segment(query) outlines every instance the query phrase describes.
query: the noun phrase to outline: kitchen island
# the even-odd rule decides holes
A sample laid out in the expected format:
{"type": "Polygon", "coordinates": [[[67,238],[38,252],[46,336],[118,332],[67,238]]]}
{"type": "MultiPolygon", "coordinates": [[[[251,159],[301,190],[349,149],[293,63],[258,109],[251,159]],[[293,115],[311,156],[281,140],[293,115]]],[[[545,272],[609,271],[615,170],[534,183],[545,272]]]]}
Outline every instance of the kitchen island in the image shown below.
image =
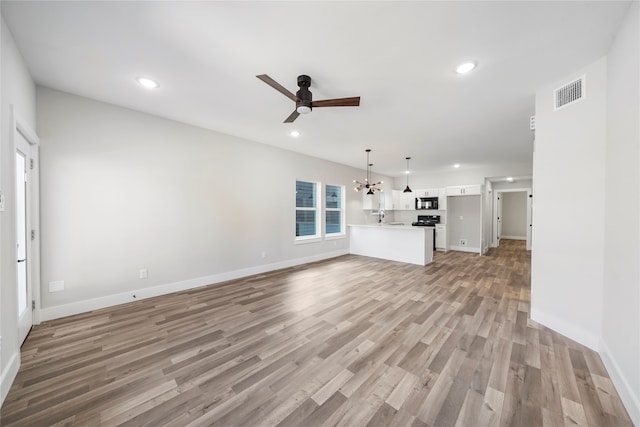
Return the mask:
{"type": "Polygon", "coordinates": [[[430,264],[433,260],[433,229],[429,227],[417,227],[402,225],[374,224],[376,225],[350,225],[350,253],[360,255],[421,265],[430,264]]]}

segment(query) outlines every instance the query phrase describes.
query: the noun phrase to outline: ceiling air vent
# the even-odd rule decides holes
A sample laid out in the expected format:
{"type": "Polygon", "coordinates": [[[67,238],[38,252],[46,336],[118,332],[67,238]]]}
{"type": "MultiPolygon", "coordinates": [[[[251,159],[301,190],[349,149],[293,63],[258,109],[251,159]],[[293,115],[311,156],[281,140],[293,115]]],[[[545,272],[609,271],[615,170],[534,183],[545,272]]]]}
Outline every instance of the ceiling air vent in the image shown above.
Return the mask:
{"type": "Polygon", "coordinates": [[[560,110],[559,109],[583,99],[586,97],[585,75],[559,88],[554,91],[554,111],[560,110]]]}

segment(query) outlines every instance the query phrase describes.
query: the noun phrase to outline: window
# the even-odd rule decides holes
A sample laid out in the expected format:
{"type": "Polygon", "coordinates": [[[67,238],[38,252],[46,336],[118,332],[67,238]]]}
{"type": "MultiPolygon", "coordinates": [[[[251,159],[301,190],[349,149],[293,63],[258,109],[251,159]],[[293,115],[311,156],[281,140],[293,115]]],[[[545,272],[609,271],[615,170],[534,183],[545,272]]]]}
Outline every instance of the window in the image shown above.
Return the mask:
{"type": "Polygon", "coordinates": [[[296,240],[304,240],[320,237],[319,216],[319,183],[314,182],[296,181],[296,240]]]}
{"type": "Polygon", "coordinates": [[[344,234],[344,215],[343,206],[344,186],[327,185],[325,191],[325,199],[326,203],[325,208],[325,232],[327,236],[344,234]]]}

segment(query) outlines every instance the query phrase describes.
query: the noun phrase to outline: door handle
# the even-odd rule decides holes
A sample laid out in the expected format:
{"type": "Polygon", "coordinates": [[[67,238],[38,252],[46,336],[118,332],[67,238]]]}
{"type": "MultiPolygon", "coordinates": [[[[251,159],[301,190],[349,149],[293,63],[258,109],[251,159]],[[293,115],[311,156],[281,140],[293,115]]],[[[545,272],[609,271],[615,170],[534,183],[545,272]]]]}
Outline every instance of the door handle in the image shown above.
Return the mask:
{"type": "Polygon", "coordinates": [[[17,260],[18,263],[24,262],[27,260],[25,259],[20,259],[22,260],[17,260]]]}

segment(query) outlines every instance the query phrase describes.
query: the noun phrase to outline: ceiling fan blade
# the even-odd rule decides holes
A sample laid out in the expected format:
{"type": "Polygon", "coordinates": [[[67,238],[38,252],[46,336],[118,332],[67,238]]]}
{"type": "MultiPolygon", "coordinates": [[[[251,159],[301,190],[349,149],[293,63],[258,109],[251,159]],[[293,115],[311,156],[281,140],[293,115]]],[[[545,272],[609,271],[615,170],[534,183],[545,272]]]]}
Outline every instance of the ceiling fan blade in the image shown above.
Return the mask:
{"type": "Polygon", "coordinates": [[[292,93],[274,80],[264,73],[263,75],[257,75],[256,77],[286,96],[295,102],[299,99],[292,93]]]}
{"type": "Polygon", "coordinates": [[[343,98],[323,100],[316,101],[312,101],[312,107],[325,107],[348,106],[359,106],[360,102],[360,97],[351,97],[349,98],[343,98]]]}
{"type": "Polygon", "coordinates": [[[289,117],[286,118],[288,119],[285,119],[284,123],[290,123],[294,121],[300,115],[301,114],[296,111],[298,110],[294,110],[289,117]]]}

